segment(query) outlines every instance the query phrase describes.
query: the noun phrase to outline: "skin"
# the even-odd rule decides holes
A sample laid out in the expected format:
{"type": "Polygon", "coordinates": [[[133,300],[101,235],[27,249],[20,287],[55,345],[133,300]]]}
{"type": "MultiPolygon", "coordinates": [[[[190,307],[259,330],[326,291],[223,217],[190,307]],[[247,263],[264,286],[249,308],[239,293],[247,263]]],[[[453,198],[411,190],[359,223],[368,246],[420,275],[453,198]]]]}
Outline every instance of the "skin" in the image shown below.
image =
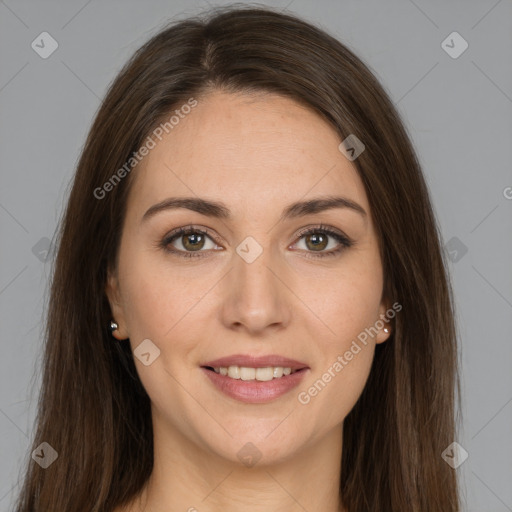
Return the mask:
{"type": "MultiPolygon", "coordinates": [[[[355,404],[367,382],[376,343],[382,343],[390,336],[382,328],[307,405],[298,402],[298,392],[306,391],[344,354],[362,331],[376,323],[390,306],[383,296],[383,274],[377,239],[365,190],[353,164],[338,149],[341,139],[321,117],[287,98],[271,94],[232,94],[216,91],[198,99],[198,105],[155,146],[136,169],[135,182],[129,196],[117,267],[109,276],[106,289],[115,321],[120,325],[114,336],[121,340],[129,337],[132,349],[148,338],[160,349],[160,356],[147,367],[134,357],[138,373],[151,400],[154,431],[155,463],[151,479],[137,500],[122,510],[159,512],[174,510],[207,512],[220,511],[283,511],[323,510],[329,512],[343,511],[338,494],[341,461],[343,421],[355,404]],[[270,403],[246,404],[225,396],[212,385],[199,366],[208,361],[237,353],[256,355],[276,354],[302,361],[310,367],[299,387],[270,403]],[[169,197],[198,197],[223,202],[231,211],[232,219],[217,219],[183,208],[160,212],[145,221],[140,220],[149,207],[169,197]],[[186,258],[165,251],[159,244],[172,230],[191,225],[208,229],[218,239],[206,238],[201,257],[186,258]],[[338,194],[358,203],[368,213],[365,217],[348,208],[335,208],[280,222],[281,211],[292,202],[338,194]],[[328,252],[340,245],[333,237],[319,249],[296,233],[300,228],[317,227],[320,223],[344,232],[355,244],[332,257],[315,257],[318,252],[328,252]],[[240,257],[235,249],[249,235],[264,249],[261,255],[250,264],[240,257]],[[250,469],[239,460],[236,453],[249,441],[261,452],[261,459],[250,469]]],[[[171,247],[186,252],[187,235],[175,238],[171,247]]]]}

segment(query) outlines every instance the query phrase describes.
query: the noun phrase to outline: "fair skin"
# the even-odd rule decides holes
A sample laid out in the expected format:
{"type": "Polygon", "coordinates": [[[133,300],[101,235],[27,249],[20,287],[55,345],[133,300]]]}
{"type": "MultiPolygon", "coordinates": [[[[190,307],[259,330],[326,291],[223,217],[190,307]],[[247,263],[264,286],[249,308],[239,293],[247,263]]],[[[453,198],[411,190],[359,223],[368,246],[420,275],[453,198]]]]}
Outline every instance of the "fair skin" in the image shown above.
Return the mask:
{"type": "Polygon", "coordinates": [[[353,358],[307,403],[300,403],[298,394],[308,390],[344,354],[362,331],[376,323],[390,306],[382,297],[383,277],[377,238],[366,193],[354,166],[338,149],[341,139],[321,117],[287,98],[271,94],[237,95],[216,91],[198,99],[198,105],[153,148],[136,169],[124,223],[117,270],[108,279],[107,290],[113,317],[120,327],[114,334],[120,340],[128,338],[133,350],[146,338],[159,348],[160,354],[148,367],[134,356],[139,377],[151,400],[155,465],[150,479],[141,496],[122,511],[162,512],[171,510],[207,512],[262,511],[288,512],[321,510],[331,512],[342,510],[339,495],[343,421],[361,394],[368,377],[376,343],[383,343],[391,334],[380,328],[353,358]],[[244,403],[223,393],[208,380],[202,363],[233,354],[282,355],[308,364],[300,386],[266,403],[244,403]],[[170,197],[194,197],[223,203],[230,211],[230,218],[218,218],[183,208],[163,210],[142,221],[143,215],[150,207],[170,197]],[[339,207],[280,220],[283,210],[293,202],[338,195],[359,204],[367,214],[339,207]],[[297,235],[298,230],[321,224],[342,233],[354,243],[346,249],[334,238],[318,229],[314,232],[328,242],[315,249],[314,235],[297,235]],[[168,253],[159,245],[174,228],[192,226],[209,231],[201,242],[182,234],[167,245],[182,253],[168,253]],[[235,249],[250,235],[263,251],[249,264],[235,249]],[[250,441],[262,458],[250,468],[236,454],[250,441]],[[194,252],[196,246],[204,257],[183,257],[178,254],[194,252]],[[331,256],[319,257],[340,247],[343,251],[331,256]]]}

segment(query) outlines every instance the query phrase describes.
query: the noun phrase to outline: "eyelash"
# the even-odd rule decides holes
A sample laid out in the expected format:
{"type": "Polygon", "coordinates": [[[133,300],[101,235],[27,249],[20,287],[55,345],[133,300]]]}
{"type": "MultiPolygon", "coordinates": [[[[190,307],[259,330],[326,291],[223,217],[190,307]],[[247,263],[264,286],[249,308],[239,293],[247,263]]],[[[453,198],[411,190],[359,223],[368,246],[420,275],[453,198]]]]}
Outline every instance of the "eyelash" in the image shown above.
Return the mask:
{"type": "MultiPolygon", "coordinates": [[[[306,251],[307,255],[306,257],[315,259],[336,256],[344,250],[353,246],[354,242],[344,235],[322,224],[300,231],[295,235],[300,239],[307,235],[320,233],[330,236],[336,240],[341,245],[336,249],[325,252],[316,253],[313,251],[306,251]]],[[[203,253],[209,251],[199,251],[195,252],[170,249],[169,246],[173,241],[181,236],[192,234],[199,234],[207,236],[217,243],[214,236],[207,230],[192,226],[178,228],[163,239],[159,245],[166,252],[178,255],[180,257],[190,258],[197,257],[206,257],[203,253]]]]}

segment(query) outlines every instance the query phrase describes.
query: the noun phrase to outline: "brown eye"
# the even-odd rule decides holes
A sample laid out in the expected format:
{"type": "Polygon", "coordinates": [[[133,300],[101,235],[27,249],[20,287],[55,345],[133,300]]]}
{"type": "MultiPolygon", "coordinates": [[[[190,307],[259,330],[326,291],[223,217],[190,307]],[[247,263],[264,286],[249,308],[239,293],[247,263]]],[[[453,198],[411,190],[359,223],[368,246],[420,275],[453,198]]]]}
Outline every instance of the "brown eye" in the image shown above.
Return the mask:
{"type": "Polygon", "coordinates": [[[181,237],[183,247],[187,250],[195,251],[203,248],[205,244],[205,235],[198,233],[193,233],[189,234],[183,235],[181,237]]]}
{"type": "Polygon", "coordinates": [[[297,243],[298,248],[304,251],[306,256],[311,257],[328,257],[337,255],[354,244],[354,242],[341,232],[322,225],[317,227],[307,229],[302,231],[297,236],[301,239],[297,243]],[[303,243],[303,247],[299,246],[303,243]]]}
{"type": "Polygon", "coordinates": [[[208,249],[216,249],[217,247],[212,238],[207,232],[197,228],[181,228],[173,232],[163,240],[161,244],[165,250],[182,256],[204,256],[208,249]]]}
{"type": "Polygon", "coordinates": [[[324,250],[327,246],[329,237],[322,233],[315,233],[307,235],[305,238],[306,244],[308,248],[314,251],[320,250],[324,250]]]}

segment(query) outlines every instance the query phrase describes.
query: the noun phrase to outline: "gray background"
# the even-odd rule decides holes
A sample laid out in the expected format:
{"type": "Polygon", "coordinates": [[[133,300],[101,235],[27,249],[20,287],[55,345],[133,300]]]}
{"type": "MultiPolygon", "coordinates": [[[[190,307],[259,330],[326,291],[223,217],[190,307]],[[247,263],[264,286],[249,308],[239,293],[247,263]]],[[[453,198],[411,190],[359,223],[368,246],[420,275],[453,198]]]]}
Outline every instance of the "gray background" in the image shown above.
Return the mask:
{"type": "MultiPolygon", "coordinates": [[[[393,0],[389,1],[284,0],[266,3],[299,15],[324,28],[347,44],[369,65],[392,97],[414,142],[432,194],[450,264],[456,299],[461,349],[463,396],[463,424],[457,440],[470,455],[458,469],[466,501],[466,512],[512,512],[512,264],[512,98],[512,0],[452,1],[393,0]],[[455,30],[470,44],[458,58],[452,58],[440,44],[455,30]]],[[[0,511],[10,511],[21,463],[28,453],[40,378],[41,332],[51,260],[44,258],[62,211],[71,178],[90,124],[109,83],[132,53],[170,19],[194,14],[208,7],[209,2],[163,1],[26,1],[0,0],[0,179],[0,255],[0,347],[0,511]],[[51,56],[43,60],[30,46],[42,31],[48,31],[60,46],[51,56]]]]}

